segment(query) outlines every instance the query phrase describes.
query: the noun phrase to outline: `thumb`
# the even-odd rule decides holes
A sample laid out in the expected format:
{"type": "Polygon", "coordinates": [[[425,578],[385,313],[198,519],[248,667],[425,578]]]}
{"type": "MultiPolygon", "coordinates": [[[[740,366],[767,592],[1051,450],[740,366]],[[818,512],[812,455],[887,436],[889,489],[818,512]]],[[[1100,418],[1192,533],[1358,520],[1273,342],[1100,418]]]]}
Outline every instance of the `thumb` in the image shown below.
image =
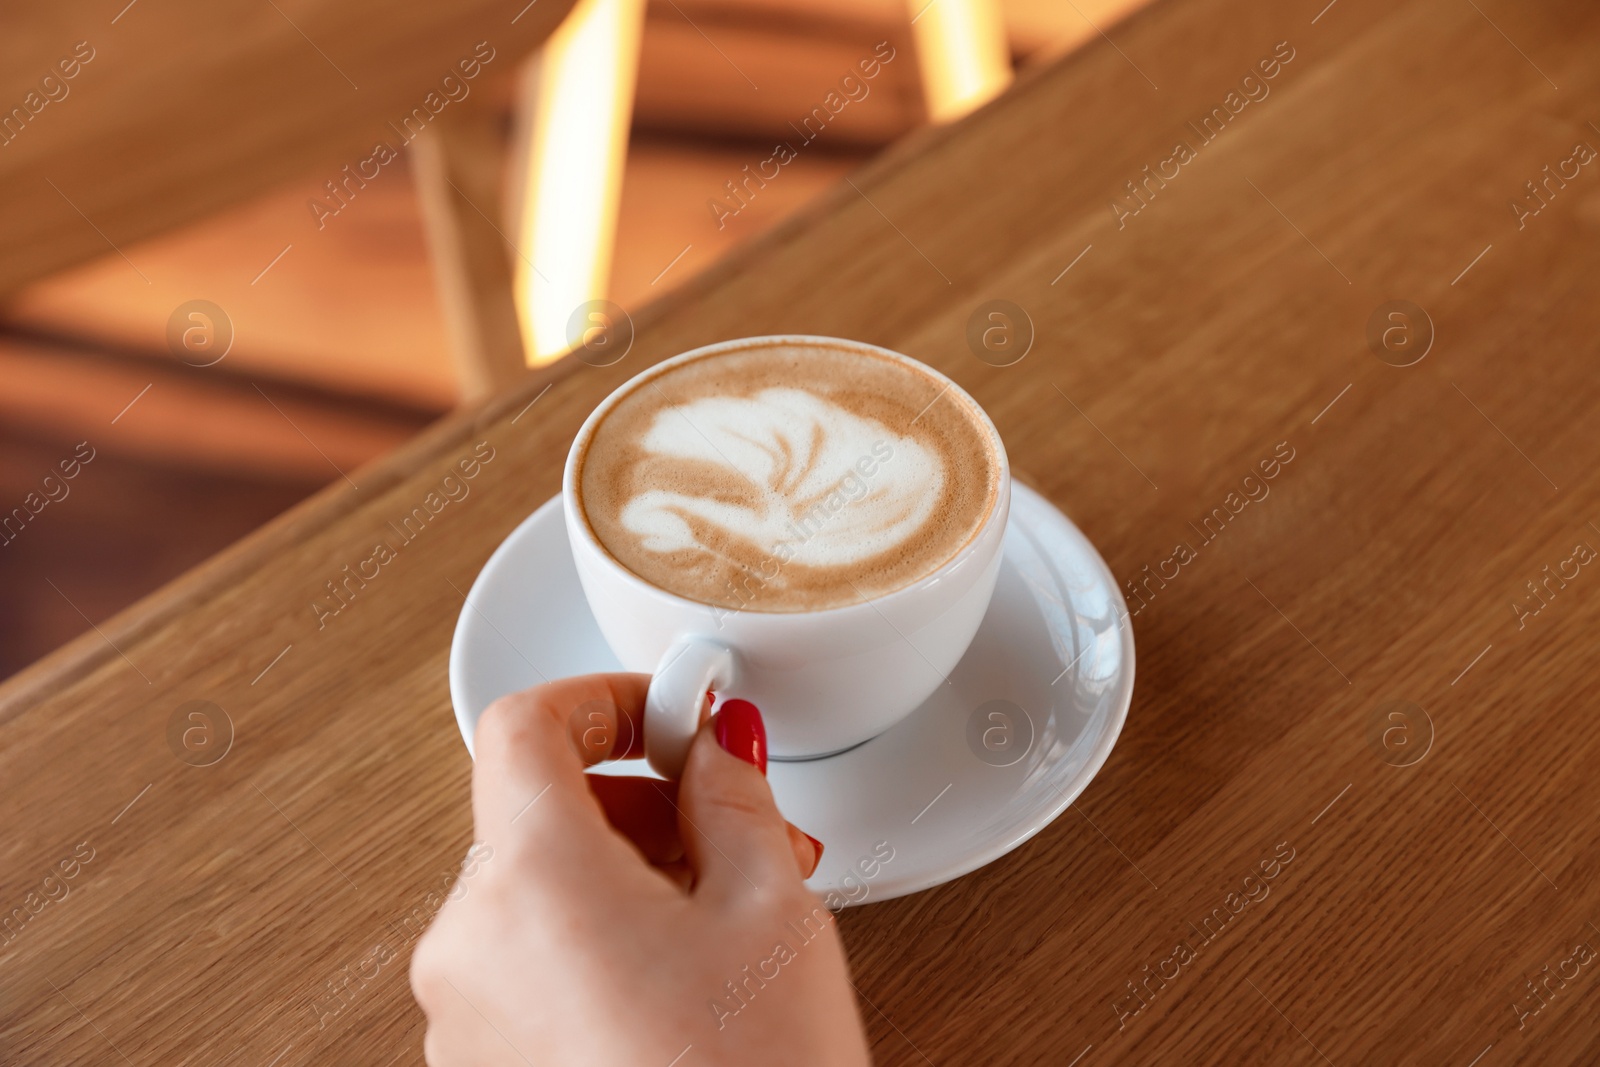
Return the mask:
{"type": "Polygon", "coordinates": [[[798,886],[801,876],[815,864],[814,854],[797,863],[799,851],[812,852],[811,840],[787,824],[778,810],[765,776],[766,754],[765,730],[759,711],[747,701],[729,700],[699,731],[691,747],[679,785],[680,833],[689,865],[695,873],[695,894],[730,899],[798,886]],[[795,837],[802,839],[797,851],[795,837]]]}

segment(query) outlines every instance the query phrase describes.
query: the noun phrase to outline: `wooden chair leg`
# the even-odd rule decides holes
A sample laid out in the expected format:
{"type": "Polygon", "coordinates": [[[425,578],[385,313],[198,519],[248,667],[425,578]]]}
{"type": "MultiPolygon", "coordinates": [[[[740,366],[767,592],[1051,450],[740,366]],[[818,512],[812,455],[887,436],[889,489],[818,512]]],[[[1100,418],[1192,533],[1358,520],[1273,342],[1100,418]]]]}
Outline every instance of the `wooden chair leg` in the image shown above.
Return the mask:
{"type": "Polygon", "coordinates": [[[526,365],[513,291],[515,250],[509,245],[509,228],[503,218],[501,184],[510,152],[502,114],[485,93],[451,105],[449,117],[415,139],[410,146],[436,280],[463,401],[481,397],[525,372],[526,365]]]}

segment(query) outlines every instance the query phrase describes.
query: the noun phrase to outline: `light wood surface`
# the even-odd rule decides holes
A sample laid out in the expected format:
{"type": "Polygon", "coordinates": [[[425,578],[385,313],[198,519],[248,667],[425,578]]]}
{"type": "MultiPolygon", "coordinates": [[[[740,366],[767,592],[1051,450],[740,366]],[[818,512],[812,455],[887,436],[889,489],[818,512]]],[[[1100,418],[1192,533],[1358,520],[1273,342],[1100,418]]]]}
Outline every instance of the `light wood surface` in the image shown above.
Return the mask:
{"type": "Polygon", "coordinates": [[[917,134],[753,250],[637,315],[636,348],[614,368],[561,364],[459,414],[17,678],[0,691],[0,894],[10,910],[85,841],[94,858],[0,950],[0,1059],[33,1063],[418,1063],[421,1023],[405,982],[406,918],[454,868],[469,844],[468,759],[450,718],[445,661],[461,594],[502,536],[557,489],[561,456],[582,418],[606,392],[653,360],[717,338],[788,330],[855,336],[914,354],[957,378],[993,415],[1020,474],[1068,511],[1123,578],[1146,580],[1184,542],[1197,549],[1134,618],[1140,672],[1128,724],[1106,767],[1073,809],[1015,853],[950,885],[840,918],[880,1063],[1588,1064],[1600,1057],[1595,971],[1600,733],[1593,716],[1600,575],[1575,559],[1600,546],[1599,380],[1600,172],[1588,163],[1520,226],[1508,203],[1581,142],[1595,147],[1600,11],[1431,0],[1280,5],[1167,0],[952,128],[917,134]],[[320,631],[311,603],[481,440],[496,450],[471,489],[320,631]],[[1108,203],[1284,40],[1294,50],[1269,87],[1121,228],[1108,203]],[[966,348],[967,317],[991,297],[1025,307],[1038,337],[1020,364],[991,368],[966,348]],[[1377,359],[1364,336],[1375,308],[1401,298],[1425,307],[1438,335],[1424,359],[1403,369],[1377,359]],[[165,740],[175,708],[213,700],[233,721],[233,748],[213,767],[185,766],[165,740]],[[1293,451],[1263,497],[1244,480],[1283,444],[1293,451]],[[1393,733],[1389,701],[1414,701],[1430,718],[1393,733]],[[1197,530],[1217,507],[1235,511],[1209,543],[1197,530]],[[378,943],[400,950],[400,962],[371,970],[378,943]]]}

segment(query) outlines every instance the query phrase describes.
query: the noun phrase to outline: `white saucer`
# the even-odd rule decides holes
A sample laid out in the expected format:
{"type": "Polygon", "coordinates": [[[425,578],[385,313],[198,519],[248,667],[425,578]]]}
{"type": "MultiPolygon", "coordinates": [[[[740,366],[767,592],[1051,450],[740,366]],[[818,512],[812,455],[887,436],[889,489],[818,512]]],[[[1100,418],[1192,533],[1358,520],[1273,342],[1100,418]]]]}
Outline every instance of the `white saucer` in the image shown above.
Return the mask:
{"type": "MultiPolygon", "coordinates": [[[[1126,718],[1134,681],[1134,646],[1124,601],[1110,572],[1090,542],[1057,508],[1029,488],[1014,482],[1004,558],[992,604],[968,652],[934,696],[891,730],[845,753],[819,760],[770,763],[769,779],[784,816],[825,843],[824,862],[808,884],[826,899],[854,903],[898,897],[952,880],[1010,852],[1045,827],[1081,793],[1107,758],[1126,718]]],[[[479,575],[457,622],[450,658],[450,686],[457,722],[470,751],[477,718],[496,697],[558,677],[620,669],[587,608],[572,563],[558,497],[539,508],[500,545],[479,575]]],[[[596,773],[650,774],[642,759],[607,764],[596,773]]]]}

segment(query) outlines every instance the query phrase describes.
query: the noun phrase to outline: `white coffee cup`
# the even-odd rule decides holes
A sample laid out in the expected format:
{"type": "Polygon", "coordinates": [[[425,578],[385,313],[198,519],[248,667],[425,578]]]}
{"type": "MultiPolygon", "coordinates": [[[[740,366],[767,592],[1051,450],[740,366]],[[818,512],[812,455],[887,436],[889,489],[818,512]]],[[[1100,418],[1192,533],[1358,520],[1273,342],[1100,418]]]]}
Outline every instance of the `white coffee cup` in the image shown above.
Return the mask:
{"type": "Polygon", "coordinates": [[[576,567],[587,602],[607,643],[627,670],[652,672],[644,723],[647,760],[656,771],[670,778],[678,777],[696,731],[707,691],[751,701],[762,711],[771,759],[806,759],[837,753],[877,736],[911,712],[943,684],[971,642],[987,610],[996,583],[1010,499],[1009,467],[999,435],[985,413],[951,380],[909,357],[860,342],[792,335],[721,342],[659,362],[617,389],[589,416],[574,440],[563,475],[563,513],[576,567]],[[623,567],[598,543],[578,507],[576,479],[585,444],[605,413],[621,398],[677,364],[725,350],[761,343],[844,346],[907,363],[969,402],[991,439],[1000,469],[999,490],[976,534],[949,560],[909,586],[858,603],[816,611],[779,613],[729,609],[692,600],[659,588],[623,567]]]}

